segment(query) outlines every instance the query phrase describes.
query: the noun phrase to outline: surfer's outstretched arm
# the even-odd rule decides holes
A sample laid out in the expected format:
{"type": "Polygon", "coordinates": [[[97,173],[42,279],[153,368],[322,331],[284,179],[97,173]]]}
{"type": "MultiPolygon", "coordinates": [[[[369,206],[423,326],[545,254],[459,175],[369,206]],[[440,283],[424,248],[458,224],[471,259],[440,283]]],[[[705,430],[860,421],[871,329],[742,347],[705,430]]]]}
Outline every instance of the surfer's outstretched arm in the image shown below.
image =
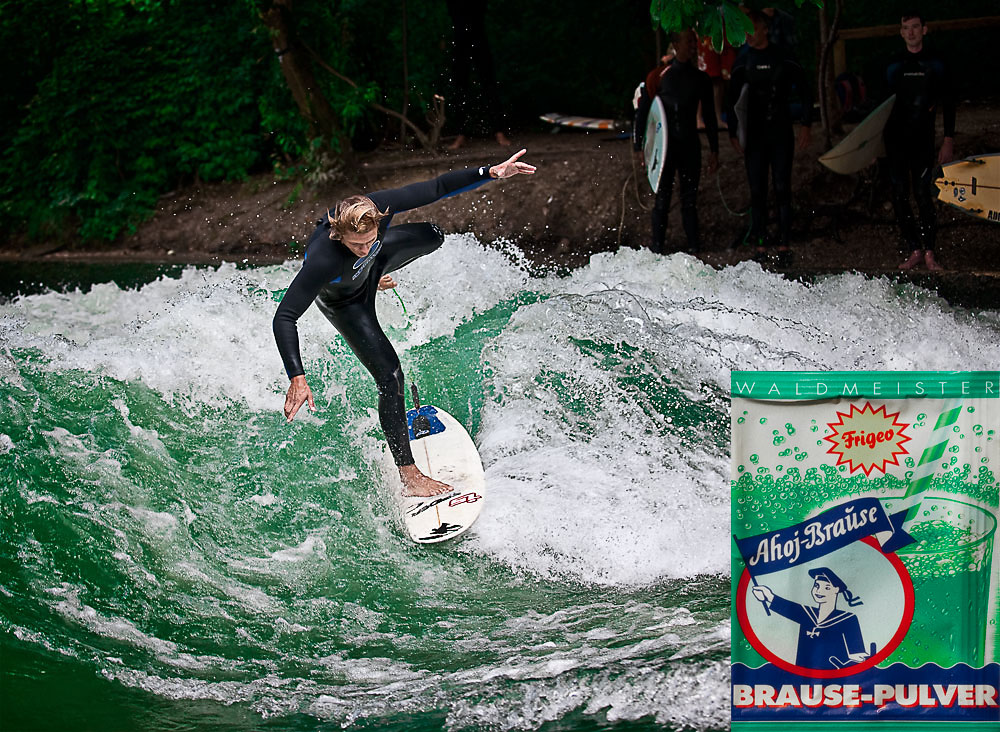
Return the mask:
{"type": "Polygon", "coordinates": [[[478,187],[492,180],[507,178],[520,174],[534,174],[536,167],[518,160],[526,153],[526,149],[522,149],[503,162],[492,166],[485,166],[449,172],[435,178],[394,189],[390,189],[374,192],[368,196],[380,211],[388,211],[390,215],[413,209],[478,187]]]}

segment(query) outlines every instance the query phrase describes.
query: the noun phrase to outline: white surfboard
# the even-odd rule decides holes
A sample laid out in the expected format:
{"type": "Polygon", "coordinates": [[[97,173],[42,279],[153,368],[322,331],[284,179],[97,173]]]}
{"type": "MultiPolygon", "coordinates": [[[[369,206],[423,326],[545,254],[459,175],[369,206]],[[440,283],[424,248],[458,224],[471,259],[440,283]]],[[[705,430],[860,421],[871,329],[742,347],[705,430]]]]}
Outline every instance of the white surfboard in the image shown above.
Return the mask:
{"type": "Polygon", "coordinates": [[[405,528],[411,539],[418,543],[435,543],[455,538],[468,530],[478,517],[483,507],[485,495],[485,474],[478,451],[472,439],[461,423],[441,408],[430,405],[408,410],[407,419],[410,429],[410,445],[417,468],[426,475],[454,487],[451,492],[426,498],[397,495],[405,528]]]}
{"type": "Polygon", "coordinates": [[[648,180],[654,193],[658,190],[666,157],[668,141],[665,109],[661,100],[658,95],[653,100],[647,119],[645,132],[643,149],[648,180]]]}
{"type": "Polygon", "coordinates": [[[842,174],[850,174],[860,171],[885,154],[883,131],[892,111],[896,95],[892,95],[856,126],[848,135],[829,151],[820,157],[819,161],[832,171],[842,174]]]}

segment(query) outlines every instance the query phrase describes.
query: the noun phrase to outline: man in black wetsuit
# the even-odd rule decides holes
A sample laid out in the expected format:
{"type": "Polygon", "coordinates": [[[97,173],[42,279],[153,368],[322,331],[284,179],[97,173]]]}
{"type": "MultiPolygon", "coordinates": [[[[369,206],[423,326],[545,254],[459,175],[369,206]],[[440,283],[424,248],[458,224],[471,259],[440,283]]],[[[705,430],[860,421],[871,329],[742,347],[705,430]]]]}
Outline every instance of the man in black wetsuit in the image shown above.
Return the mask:
{"type": "Polygon", "coordinates": [[[897,96],[883,135],[892,183],[893,206],[906,250],[912,252],[899,269],[908,270],[922,264],[932,271],[942,269],[934,255],[936,223],[934,171],[938,165],[952,161],[956,106],[948,67],[941,58],[923,43],[927,29],[921,14],[907,11],[901,18],[901,34],[906,47],[893,58],[887,69],[888,92],[897,96]],[[935,120],[938,108],[943,108],[944,138],[939,153],[935,156],[935,120]],[[915,221],[909,201],[911,180],[919,213],[919,224],[915,221]]]}
{"type": "MultiPolygon", "coordinates": [[[[710,148],[708,174],[714,173],[718,166],[718,130],[711,78],[697,67],[697,37],[693,29],[677,33],[673,40],[674,56],[660,76],[656,93],[660,98],[666,111],[668,134],[667,154],[652,213],[652,251],[663,254],[667,222],[675,175],[680,179],[681,216],[689,254],[700,250],[699,230],[696,204],[701,168],[701,146],[697,126],[698,105],[700,101],[710,148]]],[[[641,151],[648,113],[652,104],[653,94],[647,93],[640,98],[634,128],[633,143],[635,151],[641,151]]]]}
{"type": "Polygon", "coordinates": [[[389,228],[393,215],[479,186],[491,180],[535,173],[535,167],[517,160],[527,151],[523,149],[501,164],[450,172],[436,178],[399,188],[346,198],[326,213],[307,243],[303,266],[289,287],[273,318],[274,335],[290,382],[283,410],[289,422],[306,401],[314,411],[315,405],[300,356],[296,321],[314,301],[375,379],[378,391],[380,422],[401,477],[406,495],[429,496],[449,491],[450,487],[423,475],[416,466],[410,450],[404,400],[404,379],[399,359],[376,319],[375,308],[376,292],[397,286],[389,274],[438,248],[443,241],[443,232],[431,223],[403,224],[389,228]]]}
{"type": "Polygon", "coordinates": [[[730,82],[728,129],[732,145],[739,155],[744,156],[751,197],[751,219],[746,241],[755,247],[757,258],[766,255],[768,173],[770,169],[778,211],[779,233],[777,248],[779,265],[790,262],[789,244],[792,214],[791,203],[791,173],[795,146],[790,101],[794,93],[798,93],[802,108],[798,147],[801,151],[809,145],[812,104],[811,92],[803,68],[787,48],[769,43],[767,15],[751,10],[749,14],[755,29],[735,61],[730,82]],[[739,125],[734,106],[747,85],[745,151],[739,141],[739,125]]]}

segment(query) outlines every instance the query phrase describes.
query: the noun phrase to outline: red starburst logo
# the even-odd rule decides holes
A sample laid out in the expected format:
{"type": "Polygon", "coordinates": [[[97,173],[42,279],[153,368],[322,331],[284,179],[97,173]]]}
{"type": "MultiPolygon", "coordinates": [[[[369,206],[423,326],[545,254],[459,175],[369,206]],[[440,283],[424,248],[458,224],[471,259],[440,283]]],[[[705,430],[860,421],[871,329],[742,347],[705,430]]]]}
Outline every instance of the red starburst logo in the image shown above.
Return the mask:
{"type": "Polygon", "coordinates": [[[904,433],[910,425],[898,421],[900,413],[887,414],[885,405],[875,409],[867,402],[860,410],[853,403],[849,414],[837,412],[838,421],[827,425],[834,433],[823,438],[833,444],[827,452],[838,456],[837,465],[849,465],[851,474],[860,469],[869,477],[874,469],[884,474],[887,465],[899,465],[897,456],[909,454],[902,445],[912,439],[904,433]]]}

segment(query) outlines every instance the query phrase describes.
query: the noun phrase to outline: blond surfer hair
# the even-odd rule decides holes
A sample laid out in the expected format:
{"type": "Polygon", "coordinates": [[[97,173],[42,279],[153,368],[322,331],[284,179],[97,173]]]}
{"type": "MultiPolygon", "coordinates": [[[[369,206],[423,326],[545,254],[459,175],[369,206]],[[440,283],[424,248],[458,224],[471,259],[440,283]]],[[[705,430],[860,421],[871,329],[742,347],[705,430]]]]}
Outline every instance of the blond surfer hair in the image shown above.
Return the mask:
{"type": "Polygon", "coordinates": [[[355,195],[344,199],[336,205],[332,211],[327,211],[328,220],[332,230],[331,237],[342,236],[347,233],[367,233],[373,229],[377,229],[381,220],[388,216],[388,209],[384,212],[379,211],[377,207],[371,199],[363,195],[355,195]]]}

